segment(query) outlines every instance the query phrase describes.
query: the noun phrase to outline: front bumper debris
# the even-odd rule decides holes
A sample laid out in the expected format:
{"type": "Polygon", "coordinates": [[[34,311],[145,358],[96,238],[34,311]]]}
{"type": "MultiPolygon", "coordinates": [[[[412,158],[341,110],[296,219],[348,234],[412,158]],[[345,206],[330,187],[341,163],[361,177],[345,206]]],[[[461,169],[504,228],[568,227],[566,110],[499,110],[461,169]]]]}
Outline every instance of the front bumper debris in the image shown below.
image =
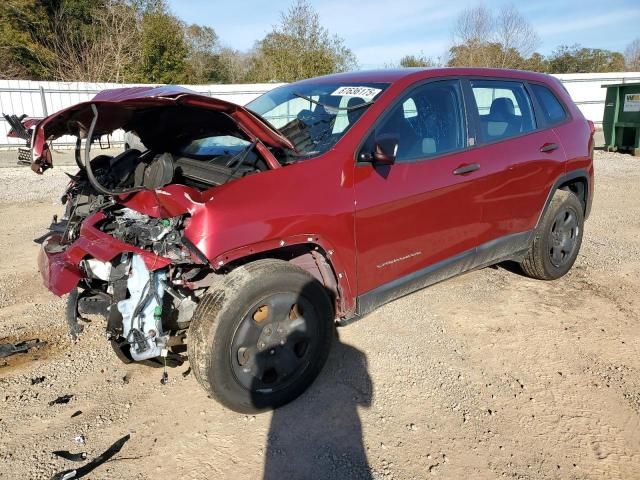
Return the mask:
{"type": "Polygon", "coordinates": [[[153,271],[169,266],[171,260],[126,243],[113,237],[97,228],[96,224],[105,218],[105,213],[97,212],[83,222],[77,240],[68,245],[60,245],[61,235],[55,234],[50,236],[43,242],[38,261],[40,273],[42,277],[44,285],[56,295],[61,296],[70,292],[74,289],[85,275],[80,266],[82,260],[86,258],[94,258],[103,262],[109,262],[119,255],[126,252],[136,254],[140,256],[149,270],[153,271]]]}

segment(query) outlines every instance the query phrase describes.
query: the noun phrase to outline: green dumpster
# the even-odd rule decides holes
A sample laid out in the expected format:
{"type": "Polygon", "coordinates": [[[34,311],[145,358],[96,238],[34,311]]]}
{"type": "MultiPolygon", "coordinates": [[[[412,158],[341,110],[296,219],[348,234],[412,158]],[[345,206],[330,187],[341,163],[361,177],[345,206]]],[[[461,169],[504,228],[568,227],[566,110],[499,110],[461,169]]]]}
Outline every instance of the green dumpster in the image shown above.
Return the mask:
{"type": "Polygon", "coordinates": [[[629,151],[636,156],[640,156],[640,83],[627,83],[625,84],[603,85],[607,89],[603,122],[603,128],[605,139],[605,151],[629,151]]]}

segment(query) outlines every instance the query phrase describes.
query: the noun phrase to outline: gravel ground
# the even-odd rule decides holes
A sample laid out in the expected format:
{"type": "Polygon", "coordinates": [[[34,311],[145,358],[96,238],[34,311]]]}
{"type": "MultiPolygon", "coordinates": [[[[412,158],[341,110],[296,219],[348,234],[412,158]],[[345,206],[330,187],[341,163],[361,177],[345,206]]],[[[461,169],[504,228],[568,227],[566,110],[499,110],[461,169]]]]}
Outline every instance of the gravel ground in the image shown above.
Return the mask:
{"type": "Polygon", "coordinates": [[[56,202],[66,181],[63,167],[39,177],[22,167],[0,170],[0,218],[5,232],[0,238],[0,342],[36,338],[48,342],[47,347],[0,361],[0,479],[49,478],[56,472],[82,465],[54,457],[52,450],[86,452],[91,459],[127,433],[132,435],[119,454],[88,476],[95,479],[210,478],[374,478],[378,479],[461,478],[567,479],[640,478],[640,241],[640,158],[596,152],[596,196],[577,264],[567,276],[551,283],[531,280],[500,267],[483,269],[437,285],[387,305],[361,321],[342,329],[326,368],[308,392],[293,403],[270,414],[249,417],[225,410],[205,395],[185,366],[169,371],[169,385],[160,385],[161,370],[119,363],[104,340],[102,322],[91,322],[75,345],[66,336],[63,301],[42,288],[35,259],[39,247],[31,241],[42,234],[52,215],[61,211],[56,202]],[[61,395],[74,395],[67,404],[48,404],[61,395]],[[81,434],[85,445],[73,442],[81,434]]]}

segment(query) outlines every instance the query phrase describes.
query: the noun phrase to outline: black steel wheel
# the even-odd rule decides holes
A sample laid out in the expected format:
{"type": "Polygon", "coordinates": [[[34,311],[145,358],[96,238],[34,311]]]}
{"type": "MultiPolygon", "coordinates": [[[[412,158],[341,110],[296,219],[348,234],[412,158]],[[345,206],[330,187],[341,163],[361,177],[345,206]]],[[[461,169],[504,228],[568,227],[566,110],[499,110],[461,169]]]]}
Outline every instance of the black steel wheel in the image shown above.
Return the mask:
{"type": "Polygon", "coordinates": [[[232,340],[230,351],[232,368],[237,381],[249,390],[270,392],[285,389],[297,380],[308,366],[310,361],[316,356],[319,346],[322,319],[309,299],[297,295],[291,292],[280,292],[267,297],[251,307],[239,325],[232,340]]]}
{"type": "Polygon", "coordinates": [[[556,191],[535,232],[533,240],[526,257],[520,265],[525,274],[533,278],[551,280],[559,278],[566,274],[572,267],[578,255],[582,240],[584,221],[584,207],[576,195],[569,191],[559,190],[556,191]]]}
{"type": "Polygon", "coordinates": [[[191,322],[188,334],[188,355],[194,375],[203,387],[218,401],[233,410],[245,413],[262,411],[278,407],[296,398],[314,381],[326,360],[333,335],[333,308],[325,288],[307,272],[287,262],[276,260],[261,260],[237,268],[222,278],[201,300],[191,322]]]}
{"type": "Polygon", "coordinates": [[[574,210],[569,206],[565,205],[559,209],[555,217],[550,230],[550,245],[549,254],[551,263],[558,268],[562,268],[566,263],[574,258],[574,253],[576,249],[581,228],[578,224],[577,216],[574,210]]]}

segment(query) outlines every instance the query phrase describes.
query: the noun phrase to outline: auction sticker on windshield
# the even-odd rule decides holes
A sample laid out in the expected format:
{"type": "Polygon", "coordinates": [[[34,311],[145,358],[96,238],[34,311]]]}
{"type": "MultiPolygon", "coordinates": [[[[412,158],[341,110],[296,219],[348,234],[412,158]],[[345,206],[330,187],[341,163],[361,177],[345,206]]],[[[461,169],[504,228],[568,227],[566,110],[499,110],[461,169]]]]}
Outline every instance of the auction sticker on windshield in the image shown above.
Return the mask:
{"type": "Polygon", "coordinates": [[[371,100],[378,94],[382,91],[382,89],[360,86],[343,86],[334,91],[331,95],[334,96],[341,96],[360,97],[366,100],[371,100]]]}

